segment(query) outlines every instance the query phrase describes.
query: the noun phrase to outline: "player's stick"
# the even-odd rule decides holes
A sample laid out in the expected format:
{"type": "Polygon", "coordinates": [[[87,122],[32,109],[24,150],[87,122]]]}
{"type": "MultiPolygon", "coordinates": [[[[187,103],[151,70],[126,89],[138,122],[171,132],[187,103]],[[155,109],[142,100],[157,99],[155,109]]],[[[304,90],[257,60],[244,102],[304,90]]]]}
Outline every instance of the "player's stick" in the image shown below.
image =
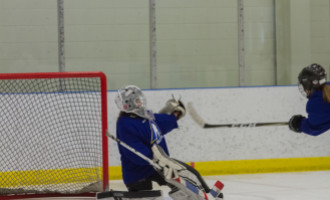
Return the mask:
{"type": "Polygon", "coordinates": [[[281,126],[288,125],[288,122],[268,122],[254,123],[250,123],[232,124],[210,124],[205,122],[200,116],[195,109],[192,103],[190,101],[187,105],[188,110],[193,120],[203,128],[223,128],[228,127],[226,128],[239,127],[237,128],[244,127],[252,127],[271,126],[281,126]]]}
{"type": "MultiPolygon", "coordinates": [[[[183,179],[179,178],[175,178],[177,179],[170,180],[170,184],[171,183],[181,189],[184,189],[193,193],[206,200],[209,199],[207,194],[199,189],[198,188],[198,187],[192,184],[188,184],[188,182],[183,179]]],[[[151,159],[147,157],[130,146],[123,142],[119,139],[107,131],[106,134],[107,136],[115,141],[130,151],[146,161],[151,165],[157,169],[162,171],[162,167],[160,166],[155,162],[151,159]]],[[[219,186],[218,186],[218,184],[219,180],[213,188],[217,188],[219,190],[216,192],[221,192],[222,187],[223,189],[223,185],[220,181],[221,185],[219,186]]],[[[211,194],[213,198],[213,194],[211,192],[211,194]]],[[[198,200],[200,199],[195,199],[198,200]]]]}

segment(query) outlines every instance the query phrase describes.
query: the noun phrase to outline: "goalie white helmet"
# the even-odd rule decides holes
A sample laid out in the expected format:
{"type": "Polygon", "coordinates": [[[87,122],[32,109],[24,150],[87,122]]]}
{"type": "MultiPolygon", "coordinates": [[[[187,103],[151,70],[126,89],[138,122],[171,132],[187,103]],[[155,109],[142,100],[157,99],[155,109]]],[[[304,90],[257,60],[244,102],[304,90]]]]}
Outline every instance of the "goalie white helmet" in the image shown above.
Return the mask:
{"type": "Polygon", "coordinates": [[[147,104],[145,96],[139,87],[138,87],[134,85],[128,85],[123,88],[119,89],[117,95],[115,99],[115,102],[118,108],[122,111],[126,113],[133,113],[141,117],[151,119],[149,118],[153,118],[153,116],[152,112],[147,110],[146,108],[146,104],[147,104]]]}

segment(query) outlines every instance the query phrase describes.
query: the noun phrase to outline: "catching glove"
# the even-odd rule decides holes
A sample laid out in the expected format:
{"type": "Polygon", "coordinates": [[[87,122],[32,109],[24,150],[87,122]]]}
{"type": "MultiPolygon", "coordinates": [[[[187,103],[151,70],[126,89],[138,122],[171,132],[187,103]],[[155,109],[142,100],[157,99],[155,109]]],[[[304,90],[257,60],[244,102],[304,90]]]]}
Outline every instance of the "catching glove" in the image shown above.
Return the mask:
{"type": "Polygon", "coordinates": [[[159,111],[159,113],[174,114],[178,120],[185,116],[186,112],[186,110],[185,106],[181,100],[176,100],[173,96],[173,98],[167,101],[165,106],[159,111]]]}
{"type": "Polygon", "coordinates": [[[301,115],[294,115],[294,117],[293,115],[289,121],[289,129],[295,132],[299,133],[301,132],[300,127],[301,122],[304,117],[301,115]]]}

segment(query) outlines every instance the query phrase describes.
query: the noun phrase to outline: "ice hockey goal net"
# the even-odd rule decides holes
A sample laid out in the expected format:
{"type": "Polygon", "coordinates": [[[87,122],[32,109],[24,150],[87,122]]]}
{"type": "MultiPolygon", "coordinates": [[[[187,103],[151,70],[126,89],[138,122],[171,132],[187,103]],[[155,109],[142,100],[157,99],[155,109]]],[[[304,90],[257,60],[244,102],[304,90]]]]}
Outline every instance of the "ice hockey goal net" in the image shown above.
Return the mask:
{"type": "Polygon", "coordinates": [[[52,73],[34,73],[0,74],[0,199],[17,199],[35,197],[60,196],[93,196],[95,193],[106,190],[108,182],[108,149],[107,138],[105,134],[107,127],[107,100],[106,77],[102,72],[56,72],[52,73]]]}

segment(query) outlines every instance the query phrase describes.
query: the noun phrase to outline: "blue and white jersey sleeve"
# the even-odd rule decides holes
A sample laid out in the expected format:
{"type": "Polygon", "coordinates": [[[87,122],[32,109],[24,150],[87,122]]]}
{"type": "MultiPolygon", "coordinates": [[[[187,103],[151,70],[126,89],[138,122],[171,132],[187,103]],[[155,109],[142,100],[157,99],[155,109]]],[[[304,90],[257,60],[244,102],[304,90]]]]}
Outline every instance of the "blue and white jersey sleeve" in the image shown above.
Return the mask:
{"type": "Polygon", "coordinates": [[[178,128],[177,120],[175,116],[174,115],[164,114],[155,114],[155,121],[163,135],[164,135],[176,128],[178,128]]]}

